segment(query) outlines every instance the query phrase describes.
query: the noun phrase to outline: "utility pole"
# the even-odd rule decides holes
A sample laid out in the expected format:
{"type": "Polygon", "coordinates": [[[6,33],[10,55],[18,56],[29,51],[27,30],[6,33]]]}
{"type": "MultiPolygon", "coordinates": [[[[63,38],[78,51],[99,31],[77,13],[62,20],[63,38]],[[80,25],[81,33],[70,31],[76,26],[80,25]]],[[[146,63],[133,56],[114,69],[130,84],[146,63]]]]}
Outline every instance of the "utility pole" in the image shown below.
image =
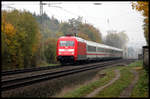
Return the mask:
{"type": "MultiPolygon", "coordinates": [[[[41,31],[43,35],[41,49],[41,60],[45,60],[44,49],[44,35],[43,30],[44,30],[43,17],[43,5],[49,5],[50,6],[52,4],[48,3],[43,3],[41,0],[40,2],[40,19],[41,27],[41,31]]],[[[62,8],[57,6],[52,6],[53,7],[55,7],[62,8]]],[[[59,2],[58,4],[60,4],[59,2]]]]}
{"type": "Polygon", "coordinates": [[[41,23],[42,25],[42,21],[43,9],[43,5],[41,0],[40,3],[40,11],[41,19],[41,23]]]}
{"type": "MultiPolygon", "coordinates": [[[[40,17],[41,28],[41,32],[42,32],[43,32],[44,27],[43,24],[43,6],[44,2],[43,4],[41,0],[40,2],[40,15],[41,19],[40,17]]],[[[42,39],[41,52],[41,60],[45,60],[44,49],[44,38],[43,39],[42,37],[42,39]]],[[[42,33],[43,35],[43,37],[45,36],[44,35],[43,33],[42,33]]]]}

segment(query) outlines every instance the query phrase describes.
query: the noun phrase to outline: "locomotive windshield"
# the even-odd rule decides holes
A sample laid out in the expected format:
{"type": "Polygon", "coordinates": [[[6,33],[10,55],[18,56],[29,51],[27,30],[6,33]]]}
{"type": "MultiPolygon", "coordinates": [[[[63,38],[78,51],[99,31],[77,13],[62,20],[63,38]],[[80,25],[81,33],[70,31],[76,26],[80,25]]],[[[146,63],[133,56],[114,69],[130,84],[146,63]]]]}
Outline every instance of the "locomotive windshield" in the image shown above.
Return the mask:
{"type": "Polygon", "coordinates": [[[60,41],[60,46],[74,46],[74,41],[60,41]]]}

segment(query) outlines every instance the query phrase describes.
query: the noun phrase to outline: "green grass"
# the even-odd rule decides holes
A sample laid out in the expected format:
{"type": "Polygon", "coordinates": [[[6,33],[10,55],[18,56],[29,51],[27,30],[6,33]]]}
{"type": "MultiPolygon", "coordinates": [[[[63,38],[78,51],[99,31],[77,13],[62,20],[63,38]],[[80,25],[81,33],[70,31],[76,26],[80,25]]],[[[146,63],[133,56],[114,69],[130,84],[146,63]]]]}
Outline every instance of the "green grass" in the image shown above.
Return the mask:
{"type": "Polygon", "coordinates": [[[129,81],[132,81],[133,75],[132,76],[131,78],[131,72],[130,74],[126,72],[128,72],[128,70],[133,69],[135,69],[138,73],[139,71],[139,79],[132,92],[131,97],[148,97],[148,86],[149,88],[148,81],[149,83],[148,79],[149,77],[147,76],[149,76],[147,72],[143,69],[143,61],[141,60],[139,61],[137,61],[133,63],[129,64],[129,66],[128,66],[123,69],[122,70],[121,72],[122,76],[121,78],[122,80],[118,81],[120,80],[117,81],[109,87],[100,92],[97,96],[98,97],[118,97],[125,87],[125,86],[129,85],[129,81]],[[124,82],[122,82],[123,80],[123,78],[124,80],[124,82]],[[123,72],[124,70],[124,74],[123,72]],[[124,78],[126,78],[125,80],[124,78]]]}
{"type": "Polygon", "coordinates": [[[121,77],[115,82],[111,85],[106,88],[105,88],[95,96],[98,97],[118,97],[121,93],[131,82],[134,78],[134,76],[130,71],[131,69],[135,69],[138,73],[139,71],[139,79],[133,90],[131,97],[148,97],[148,76],[149,76],[143,68],[142,69],[143,62],[142,60],[131,63],[127,66],[122,66],[114,67],[107,69],[102,70],[104,71],[100,71],[101,74],[102,72],[106,73],[106,76],[86,85],[84,85],[70,92],[65,94],[63,97],[84,97],[95,90],[97,88],[104,85],[114,78],[115,76],[114,72],[112,71],[115,69],[120,69],[121,77]]]}
{"type": "Polygon", "coordinates": [[[143,61],[141,60],[137,61],[136,61],[128,65],[128,66],[133,67],[142,67],[143,63],[143,61]]]}
{"type": "Polygon", "coordinates": [[[93,91],[94,89],[103,85],[106,83],[107,83],[113,78],[114,78],[115,75],[113,70],[111,69],[106,69],[108,70],[104,70],[100,72],[106,73],[107,76],[103,76],[105,77],[99,79],[99,80],[96,81],[83,86],[81,86],[81,87],[74,90],[64,95],[63,97],[82,97],[93,91]]]}
{"type": "Polygon", "coordinates": [[[131,93],[131,97],[148,97],[149,89],[148,91],[149,87],[149,76],[147,72],[143,69],[139,70],[139,79],[133,90],[132,95],[131,93]]]}
{"type": "Polygon", "coordinates": [[[51,66],[57,66],[61,64],[40,64],[42,65],[38,65],[38,67],[42,67],[51,66]]]}
{"type": "Polygon", "coordinates": [[[55,66],[60,65],[60,63],[52,64],[50,64],[44,61],[40,62],[38,65],[37,63],[37,67],[42,67],[51,66],[55,66]]]}
{"type": "Polygon", "coordinates": [[[120,95],[120,91],[121,92],[129,85],[132,80],[134,76],[133,75],[129,70],[130,69],[125,68],[127,67],[122,67],[120,71],[121,75],[121,77],[111,85],[109,87],[105,88],[96,95],[96,97],[117,97],[120,95]]]}
{"type": "MultiPolygon", "coordinates": [[[[22,66],[14,68],[11,66],[2,66],[2,71],[13,70],[18,70],[25,69],[24,66],[22,66]]],[[[53,66],[57,66],[61,64],[59,63],[53,64],[45,63],[47,62],[43,62],[41,63],[36,65],[36,67],[42,67],[53,66]]],[[[31,67],[27,67],[29,68],[33,68],[32,65],[31,67]]]]}
{"type": "Polygon", "coordinates": [[[137,70],[139,73],[139,79],[132,92],[131,97],[148,97],[149,95],[148,96],[149,90],[149,76],[147,71],[146,73],[146,71],[143,67],[143,61],[142,60],[135,62],[129,65],[132,67],[140,67],[142,68],[137,70]]]}

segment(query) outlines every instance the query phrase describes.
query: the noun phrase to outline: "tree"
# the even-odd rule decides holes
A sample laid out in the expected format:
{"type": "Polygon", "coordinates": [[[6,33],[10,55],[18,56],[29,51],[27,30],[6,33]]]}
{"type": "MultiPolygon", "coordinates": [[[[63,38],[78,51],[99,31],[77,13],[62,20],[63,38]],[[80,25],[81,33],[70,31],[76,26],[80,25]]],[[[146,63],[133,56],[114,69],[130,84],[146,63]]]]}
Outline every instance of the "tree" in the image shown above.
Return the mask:
{"type": "Polygon", "coordinates": [[[69,19],[69,24],[70,24],[72,29],[72,33],[76,35],[77,33],[78,35],[79,29],[80,24],[81,26],[82,21],[82,17],[79,16],[76,20],[75,18],[69,19]]]}
{"type": "Polygon", "coordinates": [[[78,36],[79,37],[80,37],[86,40],[90,40],[89,41],[91,40],[88,36],[87,34],[81,33],[79,31],[78,36]]]}
{"type": "Polygon", "coordinates": [[[34,14],[34,16],[36,20],[39,24],[40,29],[40,33],[42,36],[42,41],[45,43],[40,42],[40,46],[38,50],[42,50],[41,51],[43,57],[46,56],[44,57],[46,58],[41,58],[45,61],[49,63],[51,62],[55,62],[55,61],[51,56],[56,56],[55,55],[54,53],[53,55],[53,48],[55,48],[55,45],[51,44],[55,41],[52,42],[52,37],[55,39],[59,38],[61,36],[67,35],[69,34],[74,35],[74,32],[78,34],[78,37],[80,37],[84,39],[93,41],[101,43],[101,35],[100,31],[93,26],[89,24],[83,24],[82,21],[82,17],[78,17],[77,19],[73,18],[68,20],[68,22],[63,22],[59,23],[59,21],[55,18],[53,16],[50,18],[48,17],[46,13],[44,13],[42,17],[43,21],[43,25],[41,25],[40,21],[40,17],[42,16],[38,16],[34,14]],[[43,46],[44,44],[44,48],[43,46]],[[47,54],[48,52],[49,54],[47,54]],[[51,55],[50,57],[49,55],[50,55],[51,55]]]}
{"type": "Polygon", "coordinates": [[[137,10],[138,11],[142,12],[142,15],[145,17],[143,26],[144,34],[144,35],[146,39],[148,45],[149,43],[149,35],[148,37],[149,33],[149,29],[148,31],[149,23],[149,2],[147,1],[137,1],[136,3],[132,3],[132,8],[137,10]]]}
{"type": "Polygon", "coordinates": [[[81,24],[79,28],[80,31],[78,32],[88,35],[88,39],[86,40],[88,40],[91,39],[89,40],[99,43],[103,42],[102,41],[102,36],[101,32],[92,25],[88,24],[81,24]]]}
{"type": "Polygon", "coordinates": [[[16,30],[13,25],[7,22],[6,21],[6,17],[7,13],[5,11],[2,15],[2,23],[1,27],[2,33],[2,65],[3,67],[1,68],[6,69],[11,68],[15,68],[15,67],[17,63],[16,58],[17,60],[16,55],[17,52],[16,51],[18,43],[16,40],[16,30]],[[6,65],[5,67],[3,66],[6,65]]]}
{"type": "Polygon", "coordinates": [[[36,20],[39,24],[40,32],[43,36],[43,38],[44,40],[48,38],[49,37],[54,37],[54,39],[57,35],[57,34],[59,31],[60,24],[58,20],[52,16],[50,19],[46,13],[45,12],[42,16],[34,15],[33,15],[36,20]],[[42,18],[42,23],[41,23],[40,19],[41,21],[41,16],[42,18]]]}
{"type": "Polygon", "coordinates": [[[120,42],[119,42],[121,46],[121,48],[125,47],[127,43],[129,40],[128,36],[126,35],[125,31],[121,31],[118,33],[120,40],[120,42]]]}
{"type": "Polygon", "coordinates": [[[46,58],[46,62],[49,63],[56,63],[56,49],[57,39],[55,38],[51,38],[49,37],[45,42],[45,46],[44,50],[45,48],[44,53],[46,58]]]}
{"type": "Polygon", "coordinates": [[[125,47],[128,41],[128,37],[125,33],[125,31],[118,32],[116,31],[108,31],[108,35],[106,37],[104,41],[104,44],[119,48],[121,48],[125,47]]]}
{"type": "Polygon", "coordinates": [[[7,11],[3,11],[2,14],[2,29],[3,46],[2,46],[4,51],[1,53],[6,53],[4,54],[3,55],[3,60],[8,60],[6,61],[3,61],[3,65],[10,66],[15,66],[15,68],[19,68],[30,67],[32,63],[33,56],[34,56],[37,50],[37,45],[38,41],[37,36],[38,32],[39,32],[37,23],[32,14],[26,11],[22,11],[14,10],[9,12],[7,11]],[[9,63],[8,61],[9,60],[9,63]]]}
{"type": "Polygon", "coordinates": [[[66,22],[64,22],[60,24],[60,26],[59,31],[63,33],[65,35],[72,34],[72,30],[71,25],[66,22]]]}

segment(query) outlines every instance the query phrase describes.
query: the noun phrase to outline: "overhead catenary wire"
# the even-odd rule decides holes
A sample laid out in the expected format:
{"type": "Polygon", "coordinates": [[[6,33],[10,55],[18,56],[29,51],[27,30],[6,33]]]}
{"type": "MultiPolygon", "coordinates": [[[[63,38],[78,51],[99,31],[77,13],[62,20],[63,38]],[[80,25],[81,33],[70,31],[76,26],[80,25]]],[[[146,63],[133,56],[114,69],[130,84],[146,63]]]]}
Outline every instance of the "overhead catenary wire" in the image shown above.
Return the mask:
{"type": "MultiPolygon", "coordinates": [[[[60,2],[55,2],[57,3],[51,2],[43,2],[43,5],[49,5],[49,7],[54,7],[59,8],[64,11],[70,14],[77,16],[81,16],[81,15],[74,13],[68,10],[63,8],[64,7],[58,6],[52,6],[50,5],[59,4],[65,4],[63,5],[68,4],[66,5],[71,4],[77,4],[75,5],[79,4],[82,5],[80,4],[84,4],[82,6],[85,4],[90,4],[91,6],[91,3],[94,4],[92,3],[97,3],[97,2],[83,2],[85,3],[81,2],[77,3],[69,2],[62,2],[64,3],[60,2]]],[[[21,3],[19,1],[19,4],[15,3],[11,3],[5,4],[7,3],[1,5],[39,5],[38,1],[36,4],[34,1],[34,4],[27,3],[29,4],[21,3]]],[[[98,19],[99,19],[99,18],[91,16],[88,15],[89,18],[98,19]]],[[[119,3],[112,3],[115,4],[119,4],[119,3]]],[[[10,6],[13,8],[15,7],[10,6]]],[[[82,9],[80,6],[81,10],[82,10],[82,9]]],[[[120,3],[120,5],[121,4],[123,3],[120,3]]],[[[102,1],[102,3],[103,3],[103,2],[102,1]]],[[[105,4],[104,3],[104,5],[105,5],[105,4]]],[[[84,11],[84,13],[85,13],[85,12],[84,11]]],[[[87,15],[87,14],[86,13],[86,15],[87,15]]]]}
{"type": "MultiPolygon", "coordinates": [[[[129,4],[133,3],[131,1],[125,2],[120,2],[122,3],[118,2],[104,2],[106,1],[99,2],[93,1],[95,2],[91,1],[82,1],[84,2],[79,1],[73,2],[74,1],[66,2],[68,1],[61,2],[53,1],[55,2],[52,1],[50,2],[42,2],[45,4],[49,4],[47,3],[54,4],[67,4],[65,5],[76,4],[76,5],[79,4],[79,5],[84,4],[82,6],[86,4],[91,4],[89,5],[93,4],[98,5],[96,4],[102,3],[106,5],[109,4],[116,6],[116,5],[120,5],[121,4],[122,5],[129,4]]],[[[17,3],[17,1],[12,3],[11,1],[9,2],[4,1],[3,0],[2,5],[8,3],[6,4],[13,5],[39,5],[39,2],[38,4],[39,1],[33,2],[27,1],[29,2],[18,1],[17,3]]]]}

